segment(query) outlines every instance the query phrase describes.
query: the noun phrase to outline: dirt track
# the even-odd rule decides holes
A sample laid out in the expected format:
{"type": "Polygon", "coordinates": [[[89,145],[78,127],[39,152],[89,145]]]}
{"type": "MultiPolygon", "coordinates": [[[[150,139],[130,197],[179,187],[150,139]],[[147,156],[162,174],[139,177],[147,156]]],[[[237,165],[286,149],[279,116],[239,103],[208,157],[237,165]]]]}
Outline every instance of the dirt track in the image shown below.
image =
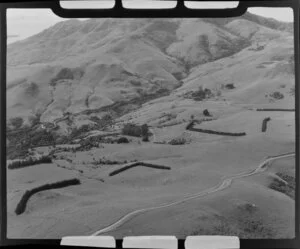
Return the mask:
{"type": "Polygon", "coordinates": [[[240,173],[227,178],[223,180],[217,185],[213,187],[195,194],[190,195],[190,194],[186,195],[183,199],[169,203],[166,203],[159,206],[141,209],[136,210],[125,215],[118,220],[112,224],[95,232],[90,236],[96,236],[107,232],[112,231],[121,226],[135,216],[135,215],[149,211],[170,207],[181,203],[217,192],[225,189],[231,186],[233,180],[246,177],[263,172],[268,168],[269,163],[275,160],[287,157],[295,156],[295,152],[290,152],[292,153],[288,153],[267,158],[261,163],[253,170],[240,173]]]}

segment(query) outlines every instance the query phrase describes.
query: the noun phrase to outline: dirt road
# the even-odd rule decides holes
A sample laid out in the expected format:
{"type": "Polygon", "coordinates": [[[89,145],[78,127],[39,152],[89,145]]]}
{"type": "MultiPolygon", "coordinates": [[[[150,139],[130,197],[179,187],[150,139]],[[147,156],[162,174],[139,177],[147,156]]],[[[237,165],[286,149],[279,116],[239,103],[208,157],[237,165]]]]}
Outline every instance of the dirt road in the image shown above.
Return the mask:
{"type": "Polygon", "coordinates": [[[263,172],[267,169],[269,164],[273,161],[282,158],[294,156],[295,154],[293,151],[292,153],[288,153],[267,158],[261,163],[253,170],[248,171],[237,174],[227,178],[223,180],[217,185],[213,187],[195,194],[191,194],[187,195],[182,199],[172,202],[163,204],[159,206],[152,207],[141,209],[136,210],[129,213],[125,215],[118,220],[112,224],[95,232],[90,236],[96,236],[116,229],[121,226],[135,216],[142,213],[150,211],[169,207],[180,204],[184,202],[204,196],[215,193],[216,192],[221,191],[231,186],[233,180],[246,177],[263,172]]]}

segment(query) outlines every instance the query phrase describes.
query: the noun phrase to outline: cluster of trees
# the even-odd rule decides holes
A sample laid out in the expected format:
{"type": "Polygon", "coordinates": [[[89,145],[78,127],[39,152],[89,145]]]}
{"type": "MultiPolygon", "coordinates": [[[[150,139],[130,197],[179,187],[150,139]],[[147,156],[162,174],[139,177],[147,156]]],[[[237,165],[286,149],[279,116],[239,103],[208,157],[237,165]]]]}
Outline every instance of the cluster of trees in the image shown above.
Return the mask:
{"type": "Polygon", "coordinates": [[[45,130],[36,130],[32,128],[28,127],[23,127],[22,129],[16,130],[11,130],[13,131],[7,133],[7,138],[9,142],[7,145],[7,154],[8,158],[12,159],[19,158],[18,155],[21,155],[21,157],[25,156],[25,155],[30,147],[31,148],[41,146],[54,146],[56,145],[56,141],[59,137],[53,132],[45,130]]]}
{"type": "Polygon", "coordinates": [[[99,146],[99,142],[97,140],[91,139],[84,139],[86,140],[81,140],[80,142],[80,146],[76,148],[74,148],[74,151],[87,151],[92,149],[93,148],[98,148],[99,146]]]}
{"type": "Polygon", "coordinates": [[[56,77],[51,80],[50,84],[51,86],[55,86],[57,81],[59,80],[66,79],[74,79],[74,76],[72,70],[68,68],[64,68],[60,70],[56,76],[56,77]]]}
{"type": "Polygon", "coordinates": [[[86,133],[94,129],[95,128],[91,125],[86,124],[84,125],[83,125],[78,128],[76,127],[72,129],[70,134],[69,135],[69,136],[71,140],[76,138],[83,134],[84,133],[86,133]]]}
{"type": "Polygon", "coordinates": [[[39,91],[39,86],[36,84],[38,83],[32,82],[26,87],[25,93],[30,97],[36,97],[38,95],[39,91]]]}
{"type": "Polygon", "coordinates": [[[113,124],[114,119],[113,119],[112,115],[107,113],[108,114],[106,114],[102,117],[100,118],[96,116],[93,116],[89,119],[95,123],[95,125],[91,127],[94,129],[103,129],[113,124]]]}
{"type": "Polygon", "coordinates": [[[39,164],[45,164],[52,163],[52,159],[48,156],[42,156],[41,158],[35,159],[34,159],[31,157],[25,160],[17,161],[15,161],[9,164],[8,167],[10,169],[16,169],[31,166],[39,164]]]}
{"type": "Polygon", "coordinates": [[[209,98],[213,96],[213,94],[211,90],[207,88],[203,89],[203,88],[204,87],[200,86],[197,91],[193,92],[192,94],[192,98],[196,101],[201,101],[207,98],[209,98]]]}
{"type": "MultiPolygon", "coordinates": [[[[125,164],[129,162],[127,160],[121,161],[113,160],[102,158],[97,161],[94,161],[93,164],[96,165],[102,164],[103,165],[110,165],[121,164],[125,164]]],[[[135,162],[138,160],[135,160],[131,162],[135,162]]]]}
{"type": "Polygon", "coordinates": [[[94,116],[93,116],[89,119],[95,123],[93,124],[87,124],[83,125],[78,128],[76,127],[72,129],[70,134],[69,136],[70,140],[77,138],[78,138],[82,135],[90,131],[97,129],[102,129],[110,125],[112,125],[113,121],[113,119],[111,115],[110,114],[106,114],[101,118],[94,116]]]}
{"type": "Polygon", "coordinates": [[[290,176],[283,173],[276,173],[276,175],[280,178],[284,180],[284,181],[274,178],[272,182],[269,184],[269,188],[273,189],[274,190],[285,194],[293,199],[295,199],[295,182],[296,184],[295,178],[290,176]]]}
{"type": "MultiPolygon", "coordinates": [[[[129,143],[129,140],[125,137],[121,137],[117,139],[116,139],[109,137],[106,138],[104,135],[100,135],[96,136],[91,136],[80,141],[80,147],[72,149],[75,151],[78,150],[87,150],[94,147],[99,147],[99,143],[103,143],[112,144],[116,143],[118,144],[125,143],[129,143]]],[[[112,136],[115,134],[109,134],[112,136]]]]}
{"type": "Polygon", "coordinates": [[[128,138],[124,137],[120,137],[117,141],[118,144],[125,143],[129,143],[129,142],[128,138]]]}
{"type": "Polygon", "coordinates": [[[277,91],[275,92],[271,93],[273,94],[268,95],[274,99],[278,99],[277,100],[285,98],[283,97],[285,96],[281,93],[277,91]]]}
{"type": "Polygon", "coordinates": [[[10,119],[10,123],[13,129],[20,129],[23,125],[24,121],[23,118],[19,117],[15,117],[10,119]]]}
{"type": "Polygon", "coordinates": [[[149,128],[147,124],[139,125],[134,124],[130,123],[126,123],[128,124],[125,124],[122,130],[122,134],[125,135],[138,137],[142,137],[142,140],[146,142],[149,141],[149,128]]]}
{"type": "Polygon", "coordinates": [[[232,83],[228,83],[230,84],[226,84],[225,87],[227,89],[231,90],[235,88],[234,84],[232,83]]]}
{"type": "Polygon", "coordinates": [[[24,119],[21,117],[14,117],[10,118],[8,122],[6,127],[7,131],[11,131],[18,130],[23,128],[24,129],[29,129],[35,126],[40,123],[40,119],[41,115],[39,114],[34,115],[36,116],[30,116],[28,119],[28,123],[26,126],[24,123],[24,119]]]}
{"type": "Polygon", "coordinates": [[[168,142],[170,143],[167,144],[174,145],[183,145],[187,143],[187,140],[183,137],[177,137],[179,138],[175,138],[168,142]]]}

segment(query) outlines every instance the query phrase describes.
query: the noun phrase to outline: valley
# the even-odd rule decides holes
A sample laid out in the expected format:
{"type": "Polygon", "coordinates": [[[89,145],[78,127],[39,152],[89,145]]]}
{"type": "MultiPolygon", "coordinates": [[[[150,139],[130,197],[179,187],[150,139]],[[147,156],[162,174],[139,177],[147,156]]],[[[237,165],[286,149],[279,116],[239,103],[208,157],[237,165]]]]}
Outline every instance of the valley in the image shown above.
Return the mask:
{"type": "Polygon", "coordinates": [[[236,235],[242,238],[293,238],[295,234],[295,96],[295,88],[293,35],[291,24],[279,22],[248,13],[241,17],[217,19],[121,19],[70,20],[61,22],[38,34],[8,46],[7,93],[7,183],[8,238],[59,238],[72,235],[112,235],[118,238],[129,235],[174,235],[180,238],[190,235],[236,235]],[[18,204],[27,191],[33,191],[26,203],[18,204]],[[21,213],[16,211],[17,205],[25,205],[21,213]]]}

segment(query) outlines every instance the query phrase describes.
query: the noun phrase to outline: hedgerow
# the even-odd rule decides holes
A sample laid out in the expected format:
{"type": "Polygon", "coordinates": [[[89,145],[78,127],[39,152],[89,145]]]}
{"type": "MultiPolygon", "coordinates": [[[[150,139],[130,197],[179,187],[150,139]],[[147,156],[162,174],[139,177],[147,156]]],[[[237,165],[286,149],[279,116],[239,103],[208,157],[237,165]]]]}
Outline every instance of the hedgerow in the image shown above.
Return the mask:
{"type": "Polygon", "coordinates": [[[42,156],[41,158],[35,159],[34,160],[31,156],[30,158],[25,160],[15,161],[9,164],[8,167],[10,169],[15,169],[22,168],[35,165],[38,164],[47,164],[52,163],[52,161],[51,157],[47,156],[42,156]]]}
{"type": "Polygon", "coordinates": [[[52,189],[62,188],[65,187],[73,185],[77,185],[80,184],[80,180],[76,178],[72,178],[74,179],[65,180],[53,183],[47,184],[28,190],[24,193],[15,210],[15,213],[18,215],[22,214],[25,211],[27,203],[31,196],[41,191],[52,189]]]}
{"type": "Polygon", "coordinates": [[[267,118],[265,118],[262,123],[262,132],[266,132],[267,128],[267,122],[271,120],[271,118],[269,117],[267,118]]]}
{"type": "Polygon", "coordinates": [[[138,166],[143,166],[147,167],[160,169],[169,170],[172,168],[168,166],[157,165],[148,163],[140,162],[136,162],[134,163],[133,163],[129,165],[127,165],[119,169],[113,171],[108,175],[111,176],[112,176],[120,173],[131,168],[138,166]]]}

